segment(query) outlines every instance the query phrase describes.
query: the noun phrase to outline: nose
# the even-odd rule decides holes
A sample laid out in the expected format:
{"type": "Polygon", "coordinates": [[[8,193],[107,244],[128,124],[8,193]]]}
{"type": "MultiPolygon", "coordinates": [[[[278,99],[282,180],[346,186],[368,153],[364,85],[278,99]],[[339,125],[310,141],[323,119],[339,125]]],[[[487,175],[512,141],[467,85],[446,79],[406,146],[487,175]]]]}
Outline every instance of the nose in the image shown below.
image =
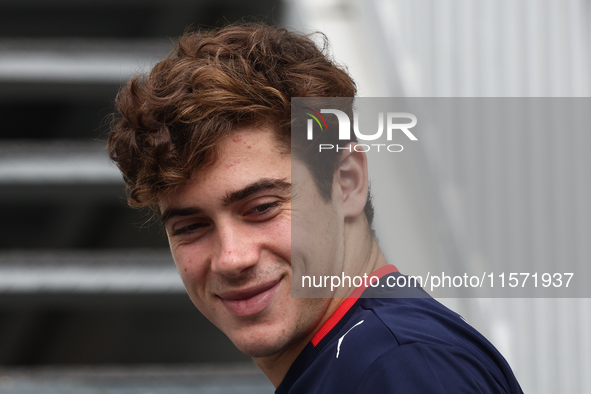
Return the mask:
{"type": "Polygon", "coordinates": [[[238,277],[244,272],[258,263],[260,255],[260,246],[253,231],[246,225],[242,223],[226,223],[218,225],[216,233],[218,240],[217,252],[212,260],[211,269],[214,272],[229,278],[234,278],[238,277]]]}

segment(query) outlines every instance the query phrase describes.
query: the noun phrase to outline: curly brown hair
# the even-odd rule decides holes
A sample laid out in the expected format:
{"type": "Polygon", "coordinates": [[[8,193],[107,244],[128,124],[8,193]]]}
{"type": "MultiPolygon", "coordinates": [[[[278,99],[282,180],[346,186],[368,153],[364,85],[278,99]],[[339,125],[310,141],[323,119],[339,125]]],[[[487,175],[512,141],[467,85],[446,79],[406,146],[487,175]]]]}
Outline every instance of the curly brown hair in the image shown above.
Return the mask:
{"type": "MultiPolygon", "coordinates": [[[[127,186],[129,204],[134,207],[150,206],[154,209],[161,196],[186,183],[195,171],[202,170],[215,161],[217,143],[239,127],[257,125],[270,125],[276,133],[277,141],[289,149],[291,124],[291,97],[355,97],[356,85],[347,73],[325,54],[326,43],[320,50],[309,36],[261,24],[229,25],[218,30],[194,31],[185,33],[170,54],[153,68],[149,75],[142,75],[132,79],[120,91],[116,100],[116,114],[108,141],[109,155],[122,172],[127,186]]],[[[322,196],[329,201],[331,197],[332,180],[338,164],[338,154],[326,164],[326,157],[321,165],[314,165],[314,161],[306,161],[322,196]]],[[[365,212],[371,225],[373,211],[369,197],[365,212]]]]}

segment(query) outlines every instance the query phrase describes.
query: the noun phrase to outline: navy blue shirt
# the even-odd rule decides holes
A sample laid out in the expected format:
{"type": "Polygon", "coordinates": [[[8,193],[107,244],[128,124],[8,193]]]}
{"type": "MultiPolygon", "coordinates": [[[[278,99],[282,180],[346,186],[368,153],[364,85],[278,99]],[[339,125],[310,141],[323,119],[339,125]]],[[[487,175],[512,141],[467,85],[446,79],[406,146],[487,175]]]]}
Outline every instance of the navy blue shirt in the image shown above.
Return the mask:
{"type": "Polygon", "coordinates": [[[507,362],[491,343],[462,319],[459,315],[439,303],[418,287],[394,288],[383,286],[387,277],[400,275],[394,266],[388,265],[377,270],[373,275],[381,277],[379,286],[356,290],[352,297],[345,300],[333,315],[316,334],[293,363],[277,390],[276,394],[297,393],[313,394],[348,393],[421,393],[523,393],[507,362]]]}

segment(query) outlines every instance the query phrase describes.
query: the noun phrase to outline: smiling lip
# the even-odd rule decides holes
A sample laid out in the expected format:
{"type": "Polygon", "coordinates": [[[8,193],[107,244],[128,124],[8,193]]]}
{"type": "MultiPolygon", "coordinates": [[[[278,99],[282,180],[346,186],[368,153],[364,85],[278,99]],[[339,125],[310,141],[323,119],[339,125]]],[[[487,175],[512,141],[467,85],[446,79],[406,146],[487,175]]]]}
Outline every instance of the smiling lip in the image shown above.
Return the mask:
{"type": "Polygon", "coordinates": [[[218,294],[224,306],[233,314],[238,317],[251,316],[263,311],[271,303],[278,288],[282,278],[268,282],[242,290],[225,292],[218,294]]]}

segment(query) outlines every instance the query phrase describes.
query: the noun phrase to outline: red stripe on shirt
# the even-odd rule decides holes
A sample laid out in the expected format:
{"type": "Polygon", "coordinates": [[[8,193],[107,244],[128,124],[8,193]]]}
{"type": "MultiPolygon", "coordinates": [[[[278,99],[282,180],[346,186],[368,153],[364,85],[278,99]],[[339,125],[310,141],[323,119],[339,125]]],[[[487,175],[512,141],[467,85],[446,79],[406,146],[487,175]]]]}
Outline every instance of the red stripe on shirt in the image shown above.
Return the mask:
{"type": "MultiPolygon", "coordinates": [[[[316,333],[311,340],[313,346],[317,346],[318,343],[333,329],[359,298],[366,289],[368,287],[363,285],[356,288],[351,295],[342,302],[333,314],[316,333]]],[[[372,273],[367,277],[376,277],[380,278],[394,272],[398,272],[398,269],[393,265],[385,265],[372,273]]]]}

